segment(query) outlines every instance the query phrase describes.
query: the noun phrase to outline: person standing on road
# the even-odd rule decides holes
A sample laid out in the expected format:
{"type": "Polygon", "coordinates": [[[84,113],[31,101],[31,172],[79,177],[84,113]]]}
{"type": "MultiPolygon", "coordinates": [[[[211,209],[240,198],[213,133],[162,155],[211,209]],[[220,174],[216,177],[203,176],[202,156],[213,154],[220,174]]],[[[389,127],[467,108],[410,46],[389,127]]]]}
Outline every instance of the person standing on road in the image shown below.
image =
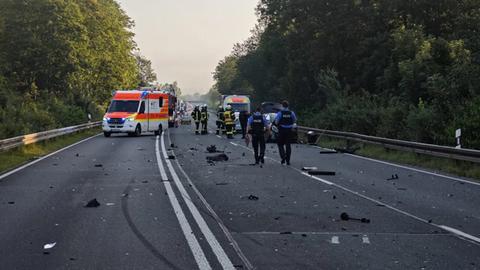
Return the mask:
{"type": "Polygon", "coordinates": [[[247,124],[249,117],[249,115],[247,111],[243,110],[239,112],[239,120],[242,131],[242,139],[245,139],[246,134],[247,124]]]}
{"type": "Polygon", "coordinates": [[[221,131],[222,133],[225,128],[224,127],[224,111],[223,106],[219,106],[218,110],[217,111],[217,119],[216,123],[217,127],[216,134],[219,135],[221,131]]]}
{"type": "Polygon", "coordinates": [[[227,138],[232,139],[233,139],[233,137],[235,126],[235,116],[232,110],[231,105],[227,105],[224,114],[224,121],[226,128],[226,130],[227,138]]]}
{"type": "Polygon", "coordinates": [[[197,136],[199,133],[200,123],[201,117],[201,113],[199,109],[199,105],[195,106],[193,111],[192,111],[191,115],[195,123],[196,128],[195,133],[197,136]]]}
{"type": "Polygon", "coordinates": [[[261,107],[258,107],[253,115],[248,118],[247,125],[247,136],[252,136],[252,145],[254,150],[255,164],[265,163],[264,158],[266,145],[265,144],[265,136],[269,131],[269,126],[268,121],[262,113],[261,111],[261,107]],[[260,153],[258,152],[260,147],[260,153]]]}
{"type": "Polygon", "coordinates": [[[203,135],[208,134],[207,128],[208,120],[208,114],[207,105],[204,105],[203,107],[202,105],[201,116],[202,131],[201,134],[203,135]]]}
{"type": "Polygon", "coordinates": [[[279,153],[281,158],[281,163],[284,164],[290,165],[291,151],[291,142],[293,138],[293,129],[296,124],[297,119],[295,113],[289,110],[289,104],[286,100],[282,102],[282,110],[277,113],[274,123],[278,128],[278,132],[277,143],[279,149],[279,153]]]}

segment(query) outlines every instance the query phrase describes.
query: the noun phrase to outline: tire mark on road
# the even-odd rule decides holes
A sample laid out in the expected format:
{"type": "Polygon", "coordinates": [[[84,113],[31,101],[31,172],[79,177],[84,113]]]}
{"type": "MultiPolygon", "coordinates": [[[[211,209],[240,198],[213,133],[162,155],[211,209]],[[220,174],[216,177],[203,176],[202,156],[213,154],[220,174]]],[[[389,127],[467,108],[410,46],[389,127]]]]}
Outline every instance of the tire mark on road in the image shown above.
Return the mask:
{"type": "MultiPolygon", "coordinates": [[[[156,257],[160,260],[167,266],[171,269],[182,269],[175,265],[157,250],[138,229],[132,219],[128,210],[128,196],[123,196],[121,202],[121,206],[123,214],[131,230],[144,246],[156,257]]],[[[131,190],[130,183],[123,193],[125,194],[129,194],[131,190]]]]}

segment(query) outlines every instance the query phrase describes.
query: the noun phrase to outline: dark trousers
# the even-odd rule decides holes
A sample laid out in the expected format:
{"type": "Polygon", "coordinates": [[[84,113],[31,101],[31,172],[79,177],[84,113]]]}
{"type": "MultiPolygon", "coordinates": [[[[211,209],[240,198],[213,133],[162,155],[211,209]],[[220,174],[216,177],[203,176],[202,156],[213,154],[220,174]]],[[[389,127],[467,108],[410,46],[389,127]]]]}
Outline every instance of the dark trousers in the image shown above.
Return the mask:
{"type": "Polygon", "coordinates": [[[246,134],[246,129],[247,123],[242,121],[240,124],[241,126],[242,134],[242,138],[245,138],[246,134]]]}
{"type": "Polygon", "coordinates": [[[280,156],[283,161],[290,162],[291,152],[291,143],[293,135],[293,133],[292,129],[279,128],[279,132],[277,140],[277,144],[279,149],[280,156]]]}
{"type": "Polygon", "coordinates": [[[257,163],[261,160],[263,161],[264,156],[266,147],[265,142],[265,138],[264,134],[253,134],[252,137],[252,144],[254,151],[255,162],[257,163]],[[260,154],[259,151],[259,147],[260,149],[260,154]]]}
{"type": "Polygon", "coordinates": [[[226,133],[228,138],[233,138],[234,131],[235,125],[236,124],[226,124],[226,133]]]}
{"type": "Polygon", "coordinates": [[[200,121],[195,121],[196,131],[194,132],[198,133],[199,131],[200,125],[200,121]]]}
{"type": "Polygon", "coordinates": [[[208,123],[206,120],[201,122],[202,126],[202,133],[204,134],[208,133],[207,130],[207,123],[208,123]]]}

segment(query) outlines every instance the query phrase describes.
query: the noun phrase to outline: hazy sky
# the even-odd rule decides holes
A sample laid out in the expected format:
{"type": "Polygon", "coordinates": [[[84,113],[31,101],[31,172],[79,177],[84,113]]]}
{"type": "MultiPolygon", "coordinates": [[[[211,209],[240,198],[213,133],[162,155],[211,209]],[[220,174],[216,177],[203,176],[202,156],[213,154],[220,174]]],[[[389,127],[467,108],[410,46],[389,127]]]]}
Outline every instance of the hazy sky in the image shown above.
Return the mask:
{"type": "Polygon", "coordinates": [[[256,22],[255,8],[259,0],[118,0],[122,7],[135,22],[135,39],[143,55],[150,59],[160,82],[172,82],[176,80],[184,93],[205,92],[213,85],[212,73],[218,62],[231,52],[234,43],[243,41],[250,36],[250,31],[254,26],[256,22]]]}

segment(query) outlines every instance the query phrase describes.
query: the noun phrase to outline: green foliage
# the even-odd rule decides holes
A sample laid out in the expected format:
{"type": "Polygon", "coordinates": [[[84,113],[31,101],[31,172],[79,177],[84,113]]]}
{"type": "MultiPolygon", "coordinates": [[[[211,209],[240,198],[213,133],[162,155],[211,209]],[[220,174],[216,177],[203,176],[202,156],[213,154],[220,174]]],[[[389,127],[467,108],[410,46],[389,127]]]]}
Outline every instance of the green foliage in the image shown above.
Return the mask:
{"type": "Polygon", "coordinates": [[[136,47],[131,30],[134,24],[115,0],[21,0],[2,0],[0,4],[0,105],[0,138],[85,122],[89,113],[98,119],[113,90],[137,87],[140,81],[153,79],[152,74],[142,78],[139,74],[145,75],[145,66],[149,66],[150,62],[142,57],[143,65],[139,65],[133,53],[136,47]]]}
{"type": "Polygon", "coordinates": [[[480,148],[480,136],[474,132],[478,113],[473,104],[480,92],[480,10],[480,2],[469,0],[427,1],[394,0],[364,1],[340,0],[334,2],[326,0],[289,1],[285,0],[261,0],[257,9],[259,20],[252,37],[243,44],[237,44],[232,53],[219,63],[215,72],[216,89],[222,94],[239,93],[241,89],[247,89],[253,97],[254,102],[288,100],[299,114],[301,123],[324,128],[351,131],[380,136],[440,144],[453,145],[455,128],[469,129],[470,133],[465,133],[464,145],[480,148]]]}

